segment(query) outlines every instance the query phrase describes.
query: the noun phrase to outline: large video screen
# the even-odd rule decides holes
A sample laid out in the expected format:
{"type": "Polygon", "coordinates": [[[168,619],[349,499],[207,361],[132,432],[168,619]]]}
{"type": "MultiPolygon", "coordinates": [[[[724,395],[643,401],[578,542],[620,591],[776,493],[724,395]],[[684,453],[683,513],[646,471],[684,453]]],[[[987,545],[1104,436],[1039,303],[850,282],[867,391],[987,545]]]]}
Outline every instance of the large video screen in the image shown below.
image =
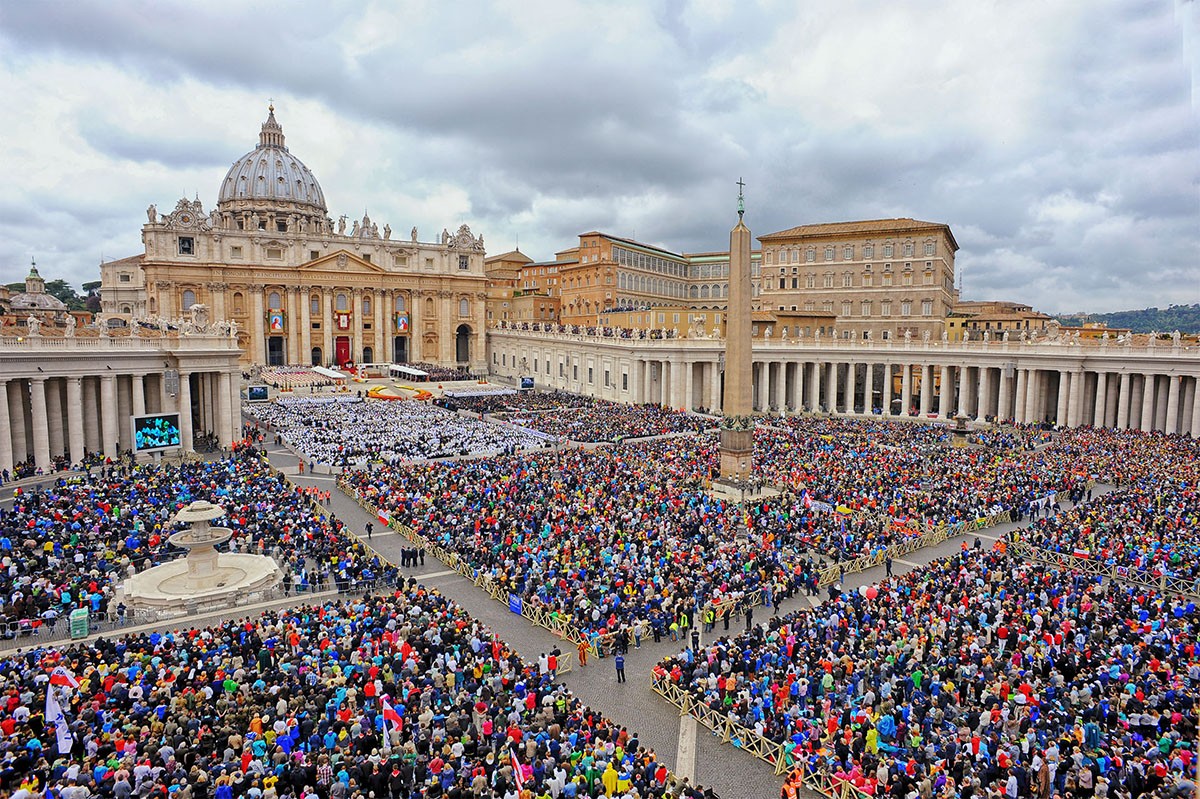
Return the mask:
{"type": "Polygon", "coordinates": [[[134,448],[134,453],[152,452],[181,446],[180,417],[179,413],[166,413],[131,417],[134,448]]]}
{"type": "Polygon", "coordinates": [[[520,380],[520,388],[524,390],[534,389],[535,382],[534,377],[528,376],[522,376],[520,380]]]}
{"type": "Polygon", "coordinates": [[[247,387],[247,401],[254,402],[266,401],[269,399],[268,392],[268,386],[264,385],[252,385],[247,387]]]}

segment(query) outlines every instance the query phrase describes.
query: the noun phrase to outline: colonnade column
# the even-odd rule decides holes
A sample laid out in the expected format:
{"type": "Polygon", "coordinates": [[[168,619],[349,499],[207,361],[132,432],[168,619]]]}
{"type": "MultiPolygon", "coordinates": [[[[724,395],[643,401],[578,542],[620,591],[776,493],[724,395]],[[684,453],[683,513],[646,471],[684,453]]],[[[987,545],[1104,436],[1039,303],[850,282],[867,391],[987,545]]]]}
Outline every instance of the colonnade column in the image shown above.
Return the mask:
{"type": "Polygon", "coordinates": [[[1128,429],[1131,398],[1130,393],[1130,374],[1127,372],[1122,372],[1120,377],[1118,393],[1118,400],[1117,421],[1116,425],[1118,429],[1128,429]]]}
{"type": "Polygon", "coordinates": [[[938,417],[944,419],[949,418],[951,406],[951,393],[953,389],[951,379],[951,367],[943,364],[940,371],[939,402],[938,417]]]}
{"type": "Polygon", "coordinates": [[[1097,373],[1095,402],[1092,423],[1094,427],[1103,427],[1105,424],[1105,416],[1107,397],[1107,373],[1102,371],[1097,373]]]}
{"type": "Polygon", "coordinates": [[[802,411],[805,404],[805,395],[804,391],[807,366],[806,362],[801,361],[795,364],[794,373],[793,402],[793,409],[797,411],[802,411]]]}
{"type": "Polygon", "coordinates": [[[892,393],[893,389],[891,364],[886,362],[883,366],[883,380],[881,400],[882,408],[882,415],[887,416],[892,416],[892,393]]]}
{"type": "Polygon", "coordinates": [[[190,374],[180,369],[179,376],[179,392],[178,396],[180,420],[180,433],[183,452],[189,452],[193,450],[193,427],[191,393],[190,374]]]}
{"type": "Polygon", "coordinates": [[[131,376],[132,384],[132,405],[133,415],[137,416],[146,414],[145,391],[145,387],[143,375],[139,374],[135,374],[131,376]]]}
{"type": "Polygon", "coordinates": [[[901,404],[900,415],[905,416],[911,416],[912,396],[912,365],[906,362],[901,365],[901,404]]]}
{"type": "Polygon", "coordinates": [[[107,458],[116,458],[119,438],[116,381],[116,375],[103,375],[101,379],[101,396],[100,400],[101,422],[101,447],[104,454],[107,458]]]}
{"type": "Polygon", "coordinates": [[[1154,427],[1155,405],[1154,407],[1156,375],[1146,373],[1143,377],[1143,390],[1140,423],[1140,429],[1147,432],[1152,431],[1154,427]]]}
{"type": "Polygon", "coordinates": [[[231,377],[227,371],[218,373],[217,408],[218,417],[216,427],[218,439],[218,446],[227,447],[231,446],[234,438],[233,423],[234,408],[232,404],[230,391],[231,377]]]}
{"type": "Polygon", "coordinates": [[[1042,409],[1041,398],[1042,378],[1037,369],[1030,369],[1026,383],[1026,399],[1025,410],[1026,422],[1036,424],[1042,422],[1042,409]]]}
{"type": "Polygon", "coordinates": [[[0,380],[0,472],[7,472],[11,477],[14,469],[13,447],[8,398],[8,380],[0,380]]]}
{"type": "Polygon", "coordinates": [[[999,387],[997,408],[996,415],[999,420],[1006,420],[1010,418],[1012,414],[1012,376],[1007,366],[1001,366],[999,374],[999,387]]]}
{"type": "Polygon", "coordinates": [[[821,401],[819,390],[820,388],[821,370],[821,364],[818,360],[811,364],[811,379],[809,385],[809,404],[813,413],[819,412],[821,401]]]}
{"type": "Polygon", "coordinates": [[[919,413],[921,417],[925,417],[929,414],[931,410],[933,379],[933,367],[927,364],[923,364],[919,366],[921,373],[921,377],[919,391],[919,413]]]}
{"type": "Polygon", "coordinates": [[[1179,403],[1180,397],[1181,377],[1177,375],[1172,375],[1168,377],[1168,397],[1166,407],[1167,414],[1164,428],[1164,432],[1168,434],[1175,434],[1178,430],[1179,403]]]}
{"type": "Polygon", "coordinates": [[[49,449],[51,456],[63,455],[66,451],[64,435],[64,423],[62,385],[59,378],[51,378],[47,380],[46,391],[46,410],[47,414],[49,449]]]}
{"type": "Polygon", "coordinates": [[[1071,373],[1066,370],[1059,370],[1057,405],[1055,420],[1056,424],[1064,427],[1068,425],[1069,399],[1069,394],[1071,382],[1071,373]]]}
{"type": "Polygon", "coordinates": [[[1189,432],[1192,438],[1200,438],[1200,376],[1192,380],[1193,383],[1191,392],[1192,398],[1192,411],[1189,432]]]}
{"type": "Polygon", "coordinates": [[[83,404],[82,379],[78,377],[69,377],[67,381],[67,429],[69,456],[72,463],[77,464],[83,461],[85,453],[85,441],[83,423],[83,404]]]}
{"type": "Polygon", "coordinates": [[[722,406],[721,389],[722,370],[719,359],[710,363],[711,370],[710,387],[711,392],[708,406],[709,412],[720,416],[722,406]]]}
{"type": "Polygon", "coordinates": [[[683,371],[683,410],[690,412],[696,406],[694,394],[695,373],[694,362],[686,362],[683,371]]]}
{"type": "Polygon", "coordinates": [[[36,377],[31,379],[31,406],[34,466],[48,473],[50,465],[50,458],[48,424],[46,404],[45,377],[36,377]]]}
{"type": "Polygon", "coordinates": [[[759,373],[760,379],[759,383],[760,393],[759,399],[760,405],[760,409],[765,412],[770,410],[771,404],[771,364],[770,361],[759,363],[759,373]]]}
{"type": "Polygon", "coordinates": [[[978,372],[978,380],[976,396],[976,415],[978,419],[983,419],[992,414],[991,407],[991,375],[992,371],[989,366],[980,366],[978,372]]]}
{"type": "Polygon", "coordinates": [[[826,385],[826,406],[828,413],[832,415],[837,413],[838,378],[838,362],[834,361],[828,364],[828,379],[826,385]]]}
{"type": "Polygon", "coordinates": [[[1028,390],[1029,374],[1027,369],[1017,369],[1015,393],[1014,421],[1019,424],[1023,424],[1027,421],[1026,416],[1026,402],[1028,390]]]}
{"type": "Polygon", "coordinates": [[[856,375],[857,363],[852,361],[847,364],[847,377],[845,393],[845,412],[852,415],[856,413],[856,375]]]}
{"type": "Polygon", "coordinates": [[[1081,368],[1078,368],[1072,373],[1068,415],[1068,425],[1073,428],[1081,425],[1084,414],[1083,402],[1085,374],[1081,368]]]}

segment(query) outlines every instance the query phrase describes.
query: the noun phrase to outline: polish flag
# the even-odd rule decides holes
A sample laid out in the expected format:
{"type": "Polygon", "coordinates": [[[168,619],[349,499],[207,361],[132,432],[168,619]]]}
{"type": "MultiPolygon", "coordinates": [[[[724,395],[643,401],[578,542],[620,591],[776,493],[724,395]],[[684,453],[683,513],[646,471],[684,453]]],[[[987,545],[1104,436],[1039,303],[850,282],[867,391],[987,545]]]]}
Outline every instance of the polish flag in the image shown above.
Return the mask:
{"type": "Polygon", "coordinates": [[[1074,548],[1073,553],[1074,557],[1088,559],[1091,557],[1089,550],[1078,548],[1074,548]]]}
{"type": "Polygon", "coordinates": [[[390,526],[390,518],[389,514],[385,511],[379,510],[377,514],[378,521],[385,526],[390,526]]]}
{"type": "Polygon", "coordinates": [[[385,722],[397,733],[401,733],[403,728],[403,719],[391,704],[386,696],[382,702],[382,711],[385,722]]]}
{"type": "Polygon", "coordinates": [[[78,689],[79,685],[76,679],[66,667],[62,666],[58,666],[50,673],[50,684],[57,686],[67,686],[78,689]]]}

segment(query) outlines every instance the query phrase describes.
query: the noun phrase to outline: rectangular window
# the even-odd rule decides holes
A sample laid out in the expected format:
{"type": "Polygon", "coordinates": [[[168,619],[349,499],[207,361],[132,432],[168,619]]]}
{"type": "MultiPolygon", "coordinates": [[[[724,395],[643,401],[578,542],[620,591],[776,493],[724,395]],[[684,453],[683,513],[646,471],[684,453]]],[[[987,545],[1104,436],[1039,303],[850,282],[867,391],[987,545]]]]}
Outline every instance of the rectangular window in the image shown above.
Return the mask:
{"type": "Polygon", "coordinates": [[[372,255],[370,254],[363,254],[362,256],[363,260],[369,263],[372,262],[372,255]]]}
{"type": "Polygon", "coordinates": [[[178,252],[182,255],[194,255],[194,239],[191,237],[179,237],[178,242],[178,252]]]}
{"type": "Polygon", "coordinates": [[[310,250],[309,256],[311,260],[317,260],[320,256],[320,250],[310,250]]]}
{"type": "Polygon", "coordinates": [[[832,274],[827,274],[823,276],[823,288],[832,288],[834,284],[834,279],[832,274]]]}
{"type": "Polygon", "coordinates": [[[914,245],[910,242],[906,242],[903,246],[904,257],[912,257],[914,253],[914,245]]]}
{"type": "Polygon", "coordinates": [[[871,315],[871,302],[868,300],[861,302],[861,315],[865,317],[871,315]]]}
{"type": "Polygon", "coordinates": [[[622,373],[622,391],[628,391],[629,386],[628,373],[622,373]]]}
{"type": "Polygon", "coordinates": [[[901,304],[901,316],[910,316],[912,312],[912,302],[909,300],[903,300],[901,304]]]}
{"type": "Polygon", "coordinates": [[[230,257],[233,259],[241,259],[243,256],[243,248],[240,246],[232,246],[230,250],[230,257]]]}
{"type": "Polygon", "coordinates": [[[407,265],[408,259],[406,255],[394,255],[394,265],[397,267],[406,267],[407,265]]]}
{"type": "Polygon", "coordinates": [[[282,260],[282,248],[272,248],[268,247],[265,251],[265,258],[271,260],[282,260]]]}
{"type": "Polygon", "coordinates": [[[933,300],[927,299],[922,301],[922,316],[932,316],[933,312],[933,300]]]}
{"type": "Polygon", "coordinates": [[[459,269],[463,271],[469,270],[470,267],[469,256],[465,255],[460,255],[458,263],[459,265],[459,269]]]}
{"type": "Polygon", "coordinates": [[[870,272],[865,272],[862,277],[862,287],[872,287],[873,283],[873,274],[870,272]]]}
{"type": "Polygon", "coordinates": [[[578,381],[579,375],[578,365],[574,363],[573,368],[573,379],[578,381]]]}
{"type": "Polygon", "coordinates": [[[842,301],[842,315],[848,317],[852,315],[852,305],[851,301],[842,301]]]}
{"type": "Polygon", "coordinates": [[[119,276],[119,282],[126,283],[131,282],[131,275],[128,273],[121,273],[119,276]]]}
{"type": "Polygon", "coordinates": [[[853,286],[852,277],[852,273],[846,272],[843,276],[843,281],[842,286],[848,288],[853,286]]]}
{"type": "Polygon", "coordinates": [[[881,315],[888,318],[891,314],[891,302],[886,300],[881,302],[881,315]]]}
{"type": "Polygon", "coordinates": [[[853,259],[854,253],[854,249],[853,245],[847,245],[843,247],[843,259],[848,261],[853,259]]]}
{"type": "Polygon", "coordinates": [[[873,258],[874,252],[874,244],[867,244],[863,246],[863,258],[868,259],[873,258]]]}
{"type": "Polygon", "coordinates": [[[434,258],[425,258],[425,268],[429,270],[434,270],[434,258]]]}
{"type": "Polygon", "coordinates": [[[931,241],[925,243],[924,248],[924,254],[927,256],[933,256],[935,253],[935,243],[931,241]]]}
{"type": "Polygon", "coordinates": [[[606,369],[604,372],[604,387],[610,387],[611,383],[610,371],[606,369]]]}
{"type": "Polygon", "coordinates": [[[278,220],[276,223],[277,228],[277,232],[286,233],[288,229],[286,221],[278,220]]]}
{"type": "Polygon", "coordinates": [[[889,243],[884,245],[883,250],[883,258],[889,258],[893,257],[894,251],[893,245],[889,243]]]}

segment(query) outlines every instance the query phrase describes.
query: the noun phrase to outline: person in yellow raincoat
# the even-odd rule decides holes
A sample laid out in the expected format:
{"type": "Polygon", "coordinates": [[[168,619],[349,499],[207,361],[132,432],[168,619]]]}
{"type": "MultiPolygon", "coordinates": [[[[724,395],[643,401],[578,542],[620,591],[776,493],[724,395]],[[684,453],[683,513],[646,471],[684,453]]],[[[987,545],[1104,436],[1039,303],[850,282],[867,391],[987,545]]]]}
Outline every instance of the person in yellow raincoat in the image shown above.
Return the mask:
{"type": "Polygon", "coordinates": [[[619,775],[612,762],[610,761],[607,766],[601,777],[601,781],[604,787],[606,796],[613,797],[617,789],[619,775]]]}

